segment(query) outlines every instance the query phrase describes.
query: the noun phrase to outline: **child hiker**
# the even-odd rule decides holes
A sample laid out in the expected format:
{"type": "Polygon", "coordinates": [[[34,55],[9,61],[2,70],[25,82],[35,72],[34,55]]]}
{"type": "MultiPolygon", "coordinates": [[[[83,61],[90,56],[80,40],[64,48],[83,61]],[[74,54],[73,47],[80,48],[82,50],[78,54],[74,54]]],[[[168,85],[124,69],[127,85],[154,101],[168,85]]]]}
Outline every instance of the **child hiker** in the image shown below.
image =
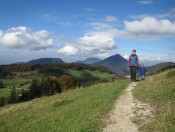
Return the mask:
{"type": "Polygon", "coordinates": [[[136,73],[139,66],[138,56],[136,54],[136,50],[133,50],[132,53],[129,58],[128,62],[128,66],[130,70],[131,77],[131,81],[136,82],[136,73]]]}
{"type": "Polygon", "coordinates": [[[147,70],[144,66],[144,64],[141,64],[140,69],[139,67],[141,80],[145,80],[145,75],[147,72],[147,70]]]}

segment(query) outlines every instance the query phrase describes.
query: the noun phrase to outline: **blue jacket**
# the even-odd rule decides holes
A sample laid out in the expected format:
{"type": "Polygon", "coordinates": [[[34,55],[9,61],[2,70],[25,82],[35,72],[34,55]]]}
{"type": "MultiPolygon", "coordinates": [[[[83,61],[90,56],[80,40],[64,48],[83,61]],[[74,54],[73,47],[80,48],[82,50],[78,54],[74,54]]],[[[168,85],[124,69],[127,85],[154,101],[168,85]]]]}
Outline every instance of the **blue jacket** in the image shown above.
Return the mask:
{"type": "Polygon", "coordinates": [[[129,58],[128,63],[128,67],[132,66],[136,66],[139,67],[139,65],[138,56],[136,55],[131,55],[129,58]]]}
{"type": "Polygon", "coordinates": [[[143,66],[144,67],[140,66],[139,70],[140,72],[140,76],[145,75],[147,71],[147,69],[143,66]]]}

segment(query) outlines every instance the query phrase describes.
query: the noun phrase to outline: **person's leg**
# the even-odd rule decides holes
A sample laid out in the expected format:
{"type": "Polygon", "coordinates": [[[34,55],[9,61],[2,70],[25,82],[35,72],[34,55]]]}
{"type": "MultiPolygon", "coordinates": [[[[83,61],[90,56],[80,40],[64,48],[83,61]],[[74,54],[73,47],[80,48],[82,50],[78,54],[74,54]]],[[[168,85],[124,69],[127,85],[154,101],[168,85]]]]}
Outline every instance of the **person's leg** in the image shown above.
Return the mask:
{"type": "Polygon", "coordinates": [[[143,80],[145,80],[145,75],[143,75],[143,80]]]}
{"type": "Polygon", "coordinates": [[[133,67],[130,67],[130,69],[131,81],[133,80],[133,67]]]}
{"type": "Polygon", "coordinates": [[[143,75],[141,75],[141,80],[143,80],[143,75]]]}
{"type": "Polygon", "coordinates": [[[136,77],[137,67],[133,67],[133,80],[136,81],[136,77]]]}

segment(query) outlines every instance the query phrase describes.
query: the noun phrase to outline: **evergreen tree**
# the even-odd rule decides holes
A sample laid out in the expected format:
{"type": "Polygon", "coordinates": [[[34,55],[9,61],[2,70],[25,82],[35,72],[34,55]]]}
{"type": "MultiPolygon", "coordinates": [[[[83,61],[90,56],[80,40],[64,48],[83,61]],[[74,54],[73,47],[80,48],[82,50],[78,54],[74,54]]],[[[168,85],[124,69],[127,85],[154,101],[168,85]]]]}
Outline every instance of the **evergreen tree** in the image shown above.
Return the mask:
{"type": "Polygon", "coordinates": [[[21,89],[21,96],[19,100],[22,102],[25,101],[29,100],[29,96],[28,98],[29,94],[28,96],[28,91],[23,89],[21,89]]]}
{"type": "Polygon", "coordinates": [[[40,96],[37,96],[41,94],[42,93],[36,93],[40,91],[41,90],[37,90],[41,88],[40,87],[41,85],[39,80],[35,79],[33,79],[30,87],[29,88],[29,98],[32,99],[33,99],[40,96]]]}
{"type": "Polygon", "coordinates": [[[51,87],[50,89],[51,85],[50,82],[47,80],[43,80],[42,83],[43,84],[42,89],[42,95],[47,96],[51,95],[51,87]]]}
{"type": "Polygon", "coordinates": [[[0,81],[0,89],[5,87],[4,86],[4,85],[2,81],[0,81]]]}
{"type": "Polygon", "coordinates": [[[12,90],[10,96],[10,102],[12,103],[16,103],[17,101],[17,95],[15,86],[13,84],[12,90]]]}

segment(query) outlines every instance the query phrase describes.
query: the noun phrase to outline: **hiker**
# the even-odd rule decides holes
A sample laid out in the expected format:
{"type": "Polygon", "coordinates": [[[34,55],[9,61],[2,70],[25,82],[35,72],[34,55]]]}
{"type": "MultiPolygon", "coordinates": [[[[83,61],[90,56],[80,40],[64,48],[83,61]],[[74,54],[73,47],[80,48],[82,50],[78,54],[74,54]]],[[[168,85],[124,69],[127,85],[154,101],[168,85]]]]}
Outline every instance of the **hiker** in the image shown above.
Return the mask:
{"type": "Polygon", "coordinates": [[[131,81],[136,82],[136,74],[138,67],[139,69],[139,65],[138,56],[136,54],[136,50],[133,50],[132,53],[129,58],[128,62],[128,66],[130,70],[131,77],[131,81]]]}
{"type": "Polygon", "coordinates": [[[147,69],[145,68],[144,64],[141,64],[140,68],[139,66],[141,80],[145,80],[145,74],[147,73],[147,69]]]}

